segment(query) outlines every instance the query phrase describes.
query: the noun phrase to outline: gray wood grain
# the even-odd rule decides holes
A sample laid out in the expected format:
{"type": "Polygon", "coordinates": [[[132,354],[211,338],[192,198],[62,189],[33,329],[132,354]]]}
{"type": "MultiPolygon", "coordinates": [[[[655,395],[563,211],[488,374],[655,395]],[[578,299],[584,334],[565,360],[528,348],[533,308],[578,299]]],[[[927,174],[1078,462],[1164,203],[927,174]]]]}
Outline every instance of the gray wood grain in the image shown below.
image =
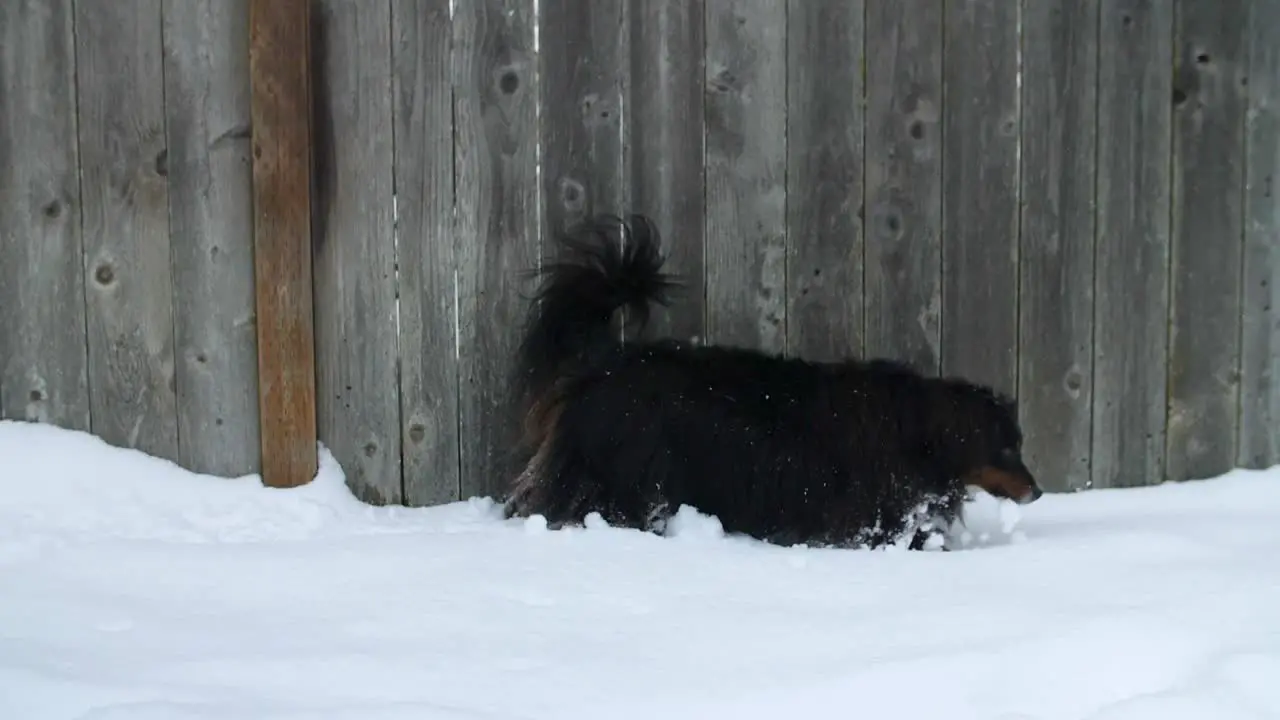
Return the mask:
{"type": "Polygon", "coordinates": [[[786,199],[786,349],[789,355],[825,361],[863,354],[863,135],[864,131],[863,72],[864,3],[859,0],[791,0],[788,4],[786,137],[787,141],[786,199]]]}
{"type": "Polygon", "coordinates": [[[1166,477],[1172,480],[1208,478],[1225,472],[1235,465],[1239,402],[1240,324],[1240,275],[1243,241],[1244,116],[1247,104],[1243,82],[1247,68],[1248,0],[1177,0],[1174,80],[1171,294],[1166,477]]]}
{"type": "Polygon", "coordinates": [[[1245,240],[1240,394],[1241,402],[1238,466],[1262,469],[1280,463],[1280,45],[1274,36],[1280,25],[1280,2],[1253,2],[1249,30],[1248,49],[1249,53],[1245,212],[1245,240]]]}
{"type": "Polygon", "coordinates": [[[704,66],[705,14],[702,0],[632,0],[628,9],[631,20],[631,74],[627,110],[626,166],[630,171],[633,211],[651,216],[662,236],[666,272],[677,275],[682,285],[669,308],[653,308],[649,334],[690,340],[704,337],[706,324],[705,269],[704,66]]]}
{"type": "Polygon", "coordinates": [[[706,0],[706,96],[705,105],[707,342],[784,352],[786,336],[786,69],[787,5],[771,0],[706,0]]]}
{"type": "Polygon", "coordinates": [[[452,221],[454,190],[453,164],[452,35],[448,0],[393,0],[395,161],[400,307],[401,406],[404,502],[410,505],[431,505],[459,499],[457,366],[455,315],[455,248],[452,221]]]}
{"type": "Polygon", "coordinates": [[[1093,398],[1092,488],[1158,484],[1164,476],[1164,460],[1170,191],[1169,146],[1171,123],[1173,5],[1171,0],[1118,0],[1101,4],[1098,105],[1097,230],[1095,290],[1095,356],[1093,398]]]}
{"type": "Polygon", "coordinates": [[[458,245],[460,375],[459,408],[463,431],[461,438],[461,497],[504,495],[511,476],[516,423],[508,405],[512,360],[517,344],[532,287],[520,274],[538,264],[540,253],[537,165],[538,126],[536,114],[539,91],[533,46],[535,21],[532,0],[478,0],[456,5],[454,21],[454,75],[456,211],[455,237],[458,245]]]}
{"type": "Polygon", "coordinates": [[[865,259],[866,355],[899,359],[933,375],[940,369],[942,173],[942,72],[943,4],[929,0],[873,1],[866,4],[866,33],[867,57],[865,259]]]}
{"type": "Polygon", "coordinates": [[[1098,0],[1022,0],[1023,60],[1021,177],[1019,403],[1024,425],[1024,456],[1047,490],[1074,491],[1088,487],[1092,418],[1093,315],[1098,0]]]}
{"type": "Polygon", "coordinates": [[[402,502],[399,385],[397,378],[398,345],[393,207],[393,183],[390,4],[343,0],[318,0],[313,7],[313,66],[316,113],[313,121],[316,171],[314,276],[318,390],[317,417],[320,438],[341,464],[354,495],[375,505],[402,502]]]}
{"type": "Polygon", "coordinates": [[[126,3],[80,2],[75,5],[79,131],[89,373],[93,432],[108,442],[171,460],[179,460],[176,410],[168,190],[168,159],[166,150],[161,0],[141,0],[126,3]]]}
{"type": "Polygon", "coordinates": [[[171,244],[174,292],[175,365],[180,464],[198,472],[234,477],[259,471],[260,457],[254,293],[252,170],[250,151],[249,0],[164,0],[164,60],[171,244]]]}
{"type": "Polygon", "coordinates": [[[945,12],[943,135],[944,162],[941,370],[948,375],[962,376],[1011,394],[1016,391],[1017,351],[1018,142],[1019,118],[1017,79],[1018,50],[1017,3],[1006,0],[950,0],[945,12]]]}
{"type": "Polygon", "coordinates": [[[0,418],[40,421],[75,430],[89,430],[90,420],[81,234],[76,105],[74,29],[71,0],[11,0],[0,5],[0,159],[0,253],[0,387],[0,418]]]}
{"type": "Polygon", "coordinates": [[[629,71],[629,36],[625,31],[627,4],[624,0],[596,0],[586,3],[575,0],[542,0],[538,11],[542,38],[547,38],[538,51],[541,111],[542,189],[545,205],[543,236],[556,235],[590,215],[602,213],[626,216],[628,195],[623,164],[623,109],[629,71]]]}

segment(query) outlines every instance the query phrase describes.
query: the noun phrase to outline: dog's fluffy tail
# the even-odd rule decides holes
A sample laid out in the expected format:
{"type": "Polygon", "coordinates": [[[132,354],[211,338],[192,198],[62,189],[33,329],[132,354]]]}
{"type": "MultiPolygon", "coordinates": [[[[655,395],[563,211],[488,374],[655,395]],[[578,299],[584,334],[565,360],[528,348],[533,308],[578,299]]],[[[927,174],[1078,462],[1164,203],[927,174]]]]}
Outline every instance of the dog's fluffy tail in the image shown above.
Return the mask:
{"type": "Polygon", "coordinates": [[[564,256],[534,272],[545,278],[532,304],[519,353],[516,371],[517,392],[523,402],[539,397],[558,376],[572,370],[593,353],[612,347],[617,341],[611,330],[612,315],[620,308],[626,309],[628,323],[642,326],[648,319],[651,303],[667,304],[667,291],[677,284],[663,272],[658,233],[652,222],[642,215],[633,215],[626,220],[611,216],[599,216],[585,221],[558,239],[564,256]]]}

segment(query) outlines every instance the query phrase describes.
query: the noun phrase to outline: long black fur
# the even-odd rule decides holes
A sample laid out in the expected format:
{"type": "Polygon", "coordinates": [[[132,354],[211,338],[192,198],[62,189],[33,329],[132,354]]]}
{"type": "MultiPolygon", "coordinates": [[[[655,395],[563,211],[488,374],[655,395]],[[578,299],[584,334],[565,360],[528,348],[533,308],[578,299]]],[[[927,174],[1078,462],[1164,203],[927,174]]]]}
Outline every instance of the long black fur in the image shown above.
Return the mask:
{"type": "Polygon", "coordinates": [[[621,343],[611,321],[619,307],[642,326],[652,302],[664,302],[675,281],[663,273],[657,233],[649,220],[635,215],[628,221],[598,217],[563,239],[564,258],[543,268],[545,281],[533,306],[517,363],[517,409],[525,418],[525,470],[514,482],[506,510],[508,516],[542,514],[552,526],[581,522],[589,512],[599,512],[610,524],[659,531],[682,503],[718,517],[725,530],[775,542],[877,547],[911,537],[910,547],[921,548],[930,533],[943,533],[959,516],[967,487],[981,470],[994,468],[1017,481],[1018,500],[1032,501],[1041,493],[1020,457],[1021,434],[1011,402],[988,388],[958,379],[929,378],[902,364],[882,360],[821,363],[773,356],[752,350],[689,345],[671,340],[621,343]]]}

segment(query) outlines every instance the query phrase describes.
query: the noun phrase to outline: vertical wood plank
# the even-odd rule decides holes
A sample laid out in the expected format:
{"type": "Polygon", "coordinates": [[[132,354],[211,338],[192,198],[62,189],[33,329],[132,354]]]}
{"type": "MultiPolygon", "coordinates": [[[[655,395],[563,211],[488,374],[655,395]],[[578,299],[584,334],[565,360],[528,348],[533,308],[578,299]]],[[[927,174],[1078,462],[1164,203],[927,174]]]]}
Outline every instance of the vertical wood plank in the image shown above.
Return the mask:
{"type": "Polygon", "coordinates": [[[1024,455],[1046,489],[1076,491],[1088,487],[1092,420],[1093,313],[1098,0],[1022,0],[1023,56],[1021,187],[1019,401],[1025,428],[1024,455]]]}
{"type": "Polygon", "coordinates": [[[536,112],[539,95],[536,61],[533,53],[534,15],[532,0],[477,0],[456,5],[454,21],[454,58],[456,215],[455,236],[458,244],[461,450],[461,497],[503,495],[511,476],[512,450],[516,426],[507,404],[513,358],[531,289],[520,275],[539,262],[538,180],[537,175],[538,118],[536,112]]]}
{"type": "Polygon", "coordinates": [[[316,362],[313,311],[312,208],[312,154],[310,48],[311,0],[251,0],[249,54],[253,197],[253,247],[262,482],[271,487],[292,487],[308,483],[317,472],[316,362]]]}
{"type": "Polygon", "coordinates": [[[1277,188],[1280,184],[1280,43],[1276,43],[1276,33],[1280,31],[1280,2],[1255,1],[1251,6],[1248,46],[1249,55],[1245,211],[1245,241],[1243,297],[1240,439],[1237,465],[1262,469],[1280,463],[1280,192],[1277,188]]]}
{"type": "Polygon", "coordinates": [[[1240,348],[1240,276],[1243,239],[1244,118],[1246,99],[1243,83],[1247,66],[1247,38],[1248,0],[1177,0],[1173,108],[1173,193],[1171,296],[1166,479],[1181,480],[1212,477],[1231,469],[1236,461],[1240,348]]]}
{"type": "Polygon", "coordinates": [[[899,359],[926,373],[936,374],[940,367],[942,159],[943,4],[930,0],[902,0],[890,3],[874,0],[866,4],[867,26],[866,261],[866,355],[899,359]]]}
{"type": "Polygon", "coordinates": [[[654,308],[650,334],[689,340],[704,337],[706,316],[705,275],[704,63],[705,9],[702,0],[634,0],[628,4],[631,21],[631,75],[627,117],[626,165],[630,168],[633,210],[651,216],[663,236],[664,270],[679,277],[682,286],[669,308],[654,308]]]}
{"type": "Polygon", "coordinates": [[[623,164],[623,100],[629,73],[629,36],[624,32],[627,6],[626,0],[542,0],[539,6],[540,37],[544,39],[539,51],[539,83],[541,102],[542,188],[545,205],[544,234],[555,235],[592,214],[603,213],[625,216],[628,195],[623,164]]]}
{"type": "Polygon", "coordinates": [[[174,284],[175,365],[180,464],[198,472],[234,477],[259,471],[260,459],[256,337],[254,315],[253,198],[250,147],[249,0],[164,0],[165,94],[170,195],[170,222],[174,284]]]}
{"type": "Polygon", "coordinates": [[[453,182],[452,31],[448,0],[393,0],[394,43],[395,182],[397,199],[400,312],[401,414],[404,502],[409,505],[431,505],[457,500],[459,491],[457,386],[458,380],[455,316],[455,248],[452,220],[454,193],[453,182]]]}
{"type": "Polygon", "coordinates": [[[705,105],[707,342],[757,348],[780,353],[785,349],[786,273],[786,49],[787,5],[773,0],[706,0],[706,98],[705,105]]]}
{"type": "Polygon", "coordinates": [[[88,430],[90,426],[76,111],[76,76],[73,13],[71,0],[11,0],[0,5],[0,159],[0,253],[0,418],[40,421],[75,430],[88,430]]]}
{"type": "Polygon", "coordinates": [[[390,0],[316,0],[313,10],[314,89],[316,110],[314,121],[316,174],[315,283],[319,436],[342,466],[354,495],[371,504],[402,503],[400,420],[393,186],[390,0]]]}
{"type": "Polygon", "coordinates": [[[1095,273],[1095,359],[1093,397],[1092,486],[1096,488],[1143,485],[1161,482],[1164,470],[1169,233],[1171,98],[1172,88],[1172,0],[1117,0],[1100,4],[1100,43],[1098,105],[1097,230],[1095,273]]]}
{"type": "Polygon", "coordinates": [[[1018,192],[1018,3],[1007,0],[948,0],[945,12],[943,137],[944,163],[942,306],[942,372],[990,385],[1010,395],[1016,391],[1018,192]]]}
{"type": "Polygon", "coordinates": [[[863,354],[863,140],[864,124],[863,59],[864,3],[860,0],[789,0],[787,7],[787,96],[786,119],[787,158],[786,179],[786,345],[787,353],[820,361],[863,354]]]}
{"type": "Polygon", "coordinates": [[[93,432],[111,444],[132,448],[167,459],[177,460],[179,440],[176,414],[168,190],[162,47],[161,0],[138,0],[134,2],[85,2],[75,3],[83,237],[85,255],[89,372],[93,432]]]}

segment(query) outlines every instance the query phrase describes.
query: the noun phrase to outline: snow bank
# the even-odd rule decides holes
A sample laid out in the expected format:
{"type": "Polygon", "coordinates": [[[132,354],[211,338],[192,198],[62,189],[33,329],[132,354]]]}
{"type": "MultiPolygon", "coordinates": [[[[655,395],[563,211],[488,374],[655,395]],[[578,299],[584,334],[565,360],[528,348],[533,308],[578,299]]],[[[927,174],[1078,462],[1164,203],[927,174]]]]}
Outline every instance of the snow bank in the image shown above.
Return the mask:
{"type": "Polygon", "coordinates": [[[371,508],[354,501],[327,452],[315,483],[295,490],[262,489],[256,477],[228,479],[194,475],[162,461],[51,427],[0,422],[0,718],[118,720],[299,719],[342,720],[896,717],[958,720],[1280,718],[1280,468],[1176,486],[1046,497],[1017,515],[989,500],[975,504],[968,529],[973,549],[954,553],[859,552],[770,546],[725,535],[717,521],[687,508],[672,519],[670,539],[614,528],[595,518],[584,528],[549,533],[537,519],[504,521],[492,502],[475,500],[432,509],[371,508]]]}

